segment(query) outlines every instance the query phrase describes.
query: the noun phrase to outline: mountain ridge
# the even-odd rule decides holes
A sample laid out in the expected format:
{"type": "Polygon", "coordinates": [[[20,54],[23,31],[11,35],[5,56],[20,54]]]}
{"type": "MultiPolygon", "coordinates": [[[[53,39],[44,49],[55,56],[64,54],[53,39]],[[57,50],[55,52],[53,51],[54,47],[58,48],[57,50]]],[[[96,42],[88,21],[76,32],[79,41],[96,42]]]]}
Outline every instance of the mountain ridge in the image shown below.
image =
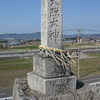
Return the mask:
{"type": "MultiPolygon", "coordinates": [[[[24,40],[27,39],[25,40],[30,39],[35,40],[36,39],[40,39],[41,37],[41,32],[36,32],[34,33],[12,33],[0,34],[0,40],[5,40],[9,38],[13,38],[17,40],[24,40]]],[[[80,37],[85,38],[100,38],[100,33],[98,34],[80,34],[80,37]]],[[[76,37],[79,35],[75,34],[67,35],[68,34],[63,34],[63,38],[68,37],[68,38],[72,37],[76,37]]]]}

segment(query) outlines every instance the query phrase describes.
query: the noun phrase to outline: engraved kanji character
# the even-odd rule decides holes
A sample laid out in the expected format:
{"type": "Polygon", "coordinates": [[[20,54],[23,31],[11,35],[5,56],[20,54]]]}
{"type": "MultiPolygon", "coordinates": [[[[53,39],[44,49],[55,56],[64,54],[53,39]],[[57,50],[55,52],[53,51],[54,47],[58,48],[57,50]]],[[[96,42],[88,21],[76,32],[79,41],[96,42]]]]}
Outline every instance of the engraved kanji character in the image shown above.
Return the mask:
{"type": "Polygon", "coordinates": [[[58,11],[59,13],[59,8],[57,7],[53,8],[51,8],[50,11],[50,18],[52,16],[56,16],[54,17],[59,16],[59,15],[58,11]]]}
{"type": "Polygon", "coordinates": [[[58,23],[58,19],[57,21],[56,18],[53,18],[53,21],[49,22],[51,23],[51,26],[49,27],[55,26],[53,25],[60,26],[56,23],[58,23]]]}
{"type": "Polygon", "coordinates": [[[60,33],[58,29],[53,30],[55,31],[50,31],[49,38],[52,38],[50,39],[55,38],[55,42],[57,42],[56,39],[59,35],[59,33],[60,33]]]}
{"type": "Polygon", "coordinates": [[[51,7],[55,2],[56,5],[60,5],[59,4],[58,2],[54,0],[50,0],[51,4],[50,3],[51,7]]]}

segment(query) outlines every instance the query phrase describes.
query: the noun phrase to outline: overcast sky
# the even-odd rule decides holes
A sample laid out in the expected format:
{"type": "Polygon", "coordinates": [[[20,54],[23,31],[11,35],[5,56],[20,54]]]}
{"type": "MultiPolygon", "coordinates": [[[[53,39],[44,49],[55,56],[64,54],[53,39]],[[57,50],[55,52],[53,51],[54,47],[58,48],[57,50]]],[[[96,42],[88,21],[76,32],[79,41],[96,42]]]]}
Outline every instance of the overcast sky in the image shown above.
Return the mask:
{"type": "MultiPolygon", "coordinates": [[[[41,15],[41,0],[0,0],[0,34],[5,33],[27,33],[40,32],[41,19],[40,13],[41,15]]],[[[63,0],[63,30],[69,29],[82,28],[98,30],[100,30],[100,0],[63,0]]]]}

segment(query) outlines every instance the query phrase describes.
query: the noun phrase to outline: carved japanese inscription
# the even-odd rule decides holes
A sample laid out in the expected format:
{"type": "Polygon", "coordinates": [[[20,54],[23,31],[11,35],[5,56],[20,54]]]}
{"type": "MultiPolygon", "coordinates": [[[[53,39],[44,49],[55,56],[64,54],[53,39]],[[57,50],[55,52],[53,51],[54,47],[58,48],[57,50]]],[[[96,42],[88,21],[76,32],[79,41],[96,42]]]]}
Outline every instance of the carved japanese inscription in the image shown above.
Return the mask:
{"type": "Polygon", "coordinates": [[[61,49],[62,47],[62,0],[41,0],[41,6],[42,4],[41,9],[41,44],[45,46],[56,48],[61,49]]]}

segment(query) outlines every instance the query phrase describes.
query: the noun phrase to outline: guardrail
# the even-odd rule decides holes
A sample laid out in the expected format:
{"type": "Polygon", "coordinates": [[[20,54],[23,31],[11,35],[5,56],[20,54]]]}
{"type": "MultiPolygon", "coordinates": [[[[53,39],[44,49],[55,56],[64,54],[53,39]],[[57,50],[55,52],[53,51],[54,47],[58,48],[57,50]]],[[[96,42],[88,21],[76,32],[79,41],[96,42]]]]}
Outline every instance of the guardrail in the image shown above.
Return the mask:
{"type": "Polygon", "coordinates": [[[89,85],[96,86],[100,85],[100,82],[92,82],[94,83],[89,83],[89,85]]]}

